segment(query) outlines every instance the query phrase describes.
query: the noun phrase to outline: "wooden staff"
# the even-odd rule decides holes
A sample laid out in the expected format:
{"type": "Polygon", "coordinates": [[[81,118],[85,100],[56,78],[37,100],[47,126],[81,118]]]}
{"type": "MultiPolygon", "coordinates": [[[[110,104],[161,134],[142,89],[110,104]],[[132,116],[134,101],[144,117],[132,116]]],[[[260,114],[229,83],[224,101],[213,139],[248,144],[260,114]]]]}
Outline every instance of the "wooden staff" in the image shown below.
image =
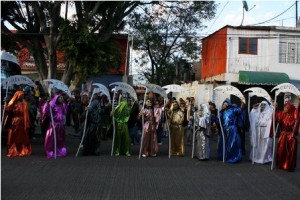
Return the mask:
{"type": "Polygon", "coordinates": [[[142,135],[140,143],[139,160],[141,156],[142,147],[144,136],[144,109],[146,98],[147,90],[147,86],[145,91],[144,98],[144,99],[141,111],[142,113],[141,112],[142,116],[142,135]]]}
{"type": "Polygon", "coordinates": [[[7,81],[6,90],[6,94],[4,99],[5,99],[3,110],[1,122],[1,128],[3,125],[4,117],[6,105],[7,105],[6,99],[8,94],[8,89],[9,81],[7,81]]]}

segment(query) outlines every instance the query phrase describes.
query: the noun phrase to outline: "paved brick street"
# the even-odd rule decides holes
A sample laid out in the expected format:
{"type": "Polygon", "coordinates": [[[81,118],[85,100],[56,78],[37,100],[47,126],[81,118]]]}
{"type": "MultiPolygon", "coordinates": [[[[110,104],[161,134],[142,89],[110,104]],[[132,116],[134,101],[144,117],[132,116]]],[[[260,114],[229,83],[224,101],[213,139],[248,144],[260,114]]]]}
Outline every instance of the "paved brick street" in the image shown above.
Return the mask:
{"type": "Polygon", "coordinates": [[[123,156],[115,157],[110,157],[111,145],[111,140],[102,142],[101,156],[75,157],[80,138],[75,135],[72,127],[67,127],[67,138],[68,156],[54,160],[48,160],[44,155],[41,137],[37,130],[36,138],[33,142],[33,154],[29,157],[7,158],[5,154],[5,146],[2,146],[1,167],[1,199],[6,200],[42,200],[53,199],[57,200],[106,199],[135,199],[139,200],[144,199],[167,199],[231,199],[253,199],[257,200],[262,199],[285,199],[289,200],[300,199],[300,155],[298,147],[298,168],[293,172],[288,172],[281,170],[270,171],[270,164],[263,165],[253,164],[246,158],[238,164],[227,164],[216,160],[216,139],[212,141],[213,150],[211,161],[200,161],[191,158],[191,146],[186,146],[186,157],[174,157],[168,158],[168,148],[166,139],[160,149],[159,155],[155,158],[144,158],[138,159],[139,145],[132,146],[132,157],[123,156]]]}

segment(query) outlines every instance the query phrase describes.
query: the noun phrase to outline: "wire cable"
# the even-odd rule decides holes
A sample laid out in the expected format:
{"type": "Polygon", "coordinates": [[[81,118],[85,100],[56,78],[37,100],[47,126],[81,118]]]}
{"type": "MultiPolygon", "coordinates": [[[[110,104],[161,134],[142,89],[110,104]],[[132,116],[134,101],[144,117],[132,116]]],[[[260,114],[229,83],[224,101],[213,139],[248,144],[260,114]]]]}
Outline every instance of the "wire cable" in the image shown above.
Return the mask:
{"type": "Polygon", "coordinates": [[[215,18],[214,22],[212,24],[209,29],[206,33],[208,33],[211,29],[216,21],[220,16],[223,11],[229,2],[228,0],[227,3],[226,3],[217,17],[218,18],[215,18]]]}
{"type": "Polygon", "coordinates": [[[286,12],[293,7],[296,3],[297,2],[294,3],[287,9],[278,15],[270,19],[259,23],[248,25],[246,26],[253,26],[262,24],[270,21],[280,16],[286,12]]]}

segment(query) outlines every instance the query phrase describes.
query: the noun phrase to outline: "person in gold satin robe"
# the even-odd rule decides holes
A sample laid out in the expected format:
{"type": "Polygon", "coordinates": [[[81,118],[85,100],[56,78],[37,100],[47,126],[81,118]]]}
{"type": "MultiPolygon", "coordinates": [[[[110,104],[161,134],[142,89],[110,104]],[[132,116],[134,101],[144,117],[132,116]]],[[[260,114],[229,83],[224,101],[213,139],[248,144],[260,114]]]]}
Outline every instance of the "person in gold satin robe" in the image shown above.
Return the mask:
{"type": "Polygon", "coordinates": [[[32,151],[31,142],[29,136],[29,128],[30,126],[28,105],[24,98],[24,91],[16,91],[14,95],[7,105],[5,109],[7,116],[6,120],[9,116],[11,120],[7,120],[6,121],[8,128],[7,151],[6,156],[10,157],[23,156],[27,156],[31,155],[32,151]]]}
{"type": "Polygon", "coordinates": [[[181,110],[177,101],[174,101],[169,111],[168,112],[168,117],[170,121],[170,127],[171,147],[171,155],[184,156],[185,151],[184,146],[184,130],[183,126],[184,118],[184,114],[181,110]]]}

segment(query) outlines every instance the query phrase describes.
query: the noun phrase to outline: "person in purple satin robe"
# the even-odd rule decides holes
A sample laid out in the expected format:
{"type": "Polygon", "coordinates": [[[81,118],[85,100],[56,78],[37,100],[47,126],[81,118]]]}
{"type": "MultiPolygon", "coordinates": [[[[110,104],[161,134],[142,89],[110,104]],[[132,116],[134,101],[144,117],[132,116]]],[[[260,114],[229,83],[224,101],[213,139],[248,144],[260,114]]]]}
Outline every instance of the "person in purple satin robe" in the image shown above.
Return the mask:
{"type": "Polygon", "coordinates": [[[67,149],[65,143],[65,119],[67,111],[67,105],[64,101],[63,97],[61,94],[57,94],[49,101],[51,102],[46,103],[43,109],[45,114],[45,118],[47,115],[51,120],[51,116],[50,107],[51,109],[53,118],[50,122],[47,130],[45,139],[44,148],[47,158],[54,158],[55,156],[55,141],[54,131],[53,127],[55,127],[56,141],[56,156],[59,157],[63,157],[67,155],[67,149]]]}

